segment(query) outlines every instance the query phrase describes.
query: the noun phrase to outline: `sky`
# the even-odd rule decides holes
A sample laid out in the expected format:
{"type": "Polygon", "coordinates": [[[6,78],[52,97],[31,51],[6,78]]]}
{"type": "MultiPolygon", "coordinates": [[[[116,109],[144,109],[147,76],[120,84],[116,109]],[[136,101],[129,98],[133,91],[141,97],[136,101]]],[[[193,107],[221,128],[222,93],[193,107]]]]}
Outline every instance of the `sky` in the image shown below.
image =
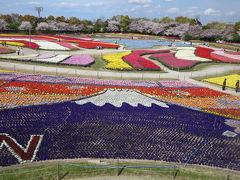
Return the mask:
{"type": "Polygon", "coordinates": [[[200,15],[200,21],[205,24],[214,21],[219,21],[229,23],[233,23],[240,20],[240,11],[238,10],[240,6],[240,0],[67,0],[69,1],[60,0],[0,0],[0,14],[6,14],[17,13],[22,15],[29,14],[37,16],[37,12],[35,11],[35,7],[44,7],[41,17],[46,17],[50,15],[56,16],[77,17],[80,19],[95,20],[99,18],[103,18],[108,19],[115,15],[128,15],[133,18],[141,17],[162,19],[162,17],[167,16],[174,18],[177,16],[185,16],[193,18],[200,15]]]}

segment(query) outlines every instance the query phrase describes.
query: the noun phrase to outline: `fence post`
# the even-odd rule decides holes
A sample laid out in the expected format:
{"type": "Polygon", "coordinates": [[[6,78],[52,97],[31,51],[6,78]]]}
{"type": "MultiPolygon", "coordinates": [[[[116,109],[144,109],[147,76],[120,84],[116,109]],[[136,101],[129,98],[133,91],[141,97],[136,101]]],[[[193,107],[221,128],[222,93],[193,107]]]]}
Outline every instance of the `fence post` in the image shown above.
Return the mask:
{"type": "Polygon", "coordinates": [[[119,176],[119,157],[117,160],[117,176],[119,176]]]}
{"type": "Polygon", "coordinates": [[[225,180],[229,180],[229,175],[226,175],[225,178],[225,180]]]}
{"type": "Polygon", "coordinates": [[[13,71],[17,70],[16,69],[16,67],[14,63],[14,67],[13,71]]]}
{"type": "Polygon", "coordinates": [[[60,175],[59,170],[59,162],[57,165],[57,180],[61,180],[60,179],[59,173],[60,175]]]}
{"type": "Polygon", "coordinates": [[[77,76],[77,70],[75,68],[75,76],[77,76]]]}
{"type": "Polygon", "coordinates": [[[172,179],[175,180],[175,179],[177,175],[179,170],[176,170],[174,167],[174,171],[173,174],[172,179]]]}

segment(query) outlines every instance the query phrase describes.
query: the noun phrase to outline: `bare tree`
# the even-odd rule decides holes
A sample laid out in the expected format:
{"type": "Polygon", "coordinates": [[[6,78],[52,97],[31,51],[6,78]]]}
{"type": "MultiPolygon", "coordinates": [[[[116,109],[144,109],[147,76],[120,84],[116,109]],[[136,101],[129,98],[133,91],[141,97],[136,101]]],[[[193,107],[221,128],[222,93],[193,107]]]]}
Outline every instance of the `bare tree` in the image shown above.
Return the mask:
{"type": "Polygon", "coordinates": [[[43,10],[43,7],[35,7],[35,9],[38,13],[38,17],[40,20],[40,14],[43,10]]]}

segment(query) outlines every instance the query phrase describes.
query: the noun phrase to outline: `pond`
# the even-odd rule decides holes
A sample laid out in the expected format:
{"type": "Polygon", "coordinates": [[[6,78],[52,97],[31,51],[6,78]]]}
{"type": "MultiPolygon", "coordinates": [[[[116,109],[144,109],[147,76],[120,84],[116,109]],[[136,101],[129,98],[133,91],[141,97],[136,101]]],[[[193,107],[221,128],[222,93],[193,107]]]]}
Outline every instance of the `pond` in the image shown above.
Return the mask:
{"type": "MultiPolygon", "coordinates": [[[[169,41],[159,40],[146,40],[138,39],[140,40],[132,39],[109,39],[105,38],[107,39],[98,39],[98,41],[104,42],[117,43],[123,45],[128,49],[141,49],[150,48],[154,46],[169,46],[173,44],[173,42],[169,41]]],[[[176,46],[191,46],[190,43],[179,42],[179,41],[174,43],[175,45],[176,46]]]]}

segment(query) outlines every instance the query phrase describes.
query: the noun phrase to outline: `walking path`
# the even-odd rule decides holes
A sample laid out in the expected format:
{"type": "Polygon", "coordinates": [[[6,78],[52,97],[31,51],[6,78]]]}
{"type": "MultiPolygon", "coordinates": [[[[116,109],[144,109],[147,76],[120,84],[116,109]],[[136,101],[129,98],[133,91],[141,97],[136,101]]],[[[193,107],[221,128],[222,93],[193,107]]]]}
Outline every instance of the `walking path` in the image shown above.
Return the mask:
{"type": "MultiPolygon", "coordinates": [[[[218,91],[222,91],[221,86],[216,85],[205,82],[198,81],[191,78],[202,76],[210,76],[214,75],[216,76],[220,73],[222,74],[231,71],[240,71],[240,65],[233,64],[217,65],[208,66],[203,69],[198,71],[188,72],[182,72],[174,71],[169,69],[159,62],[149,59],[149,54],[142,57],[144,57],[150,60],[160,66],[167,73],[147,72],[129,72],[103,71],[99,71],[79,69],[74,69],[74,67],[69,68],[67,67],[61,67],[57,66],[55,67],[43,65],[35,65],[19,63],[7,62],[0,62],[0,69],[5,69],[10,70],[27,72],[36,73],[62,75],[74,76],[85,77],[97,78],[120,79],[131,79],[142,80],[147,79],[152,80],[167,79],[175,79],[184,80],[201,86],[210,88],[218,91]]],[[[106,49],[100,50],[68,51],[70,52],[62,51],[41,51],[41,54],[45,53],[52,54],[50,53],[65,54],[67,53],[72,54],[99,54],[119,52],[123,52],[128,50],[121,50],[112,50],[106,49]]],[[[234,89],[227,88],[224,92],[240,97],[240,93],[236,93],[234,89]]],[[[34,54],[38,51],[32,49],[24,48],[24,54],[34,54]]]]}

